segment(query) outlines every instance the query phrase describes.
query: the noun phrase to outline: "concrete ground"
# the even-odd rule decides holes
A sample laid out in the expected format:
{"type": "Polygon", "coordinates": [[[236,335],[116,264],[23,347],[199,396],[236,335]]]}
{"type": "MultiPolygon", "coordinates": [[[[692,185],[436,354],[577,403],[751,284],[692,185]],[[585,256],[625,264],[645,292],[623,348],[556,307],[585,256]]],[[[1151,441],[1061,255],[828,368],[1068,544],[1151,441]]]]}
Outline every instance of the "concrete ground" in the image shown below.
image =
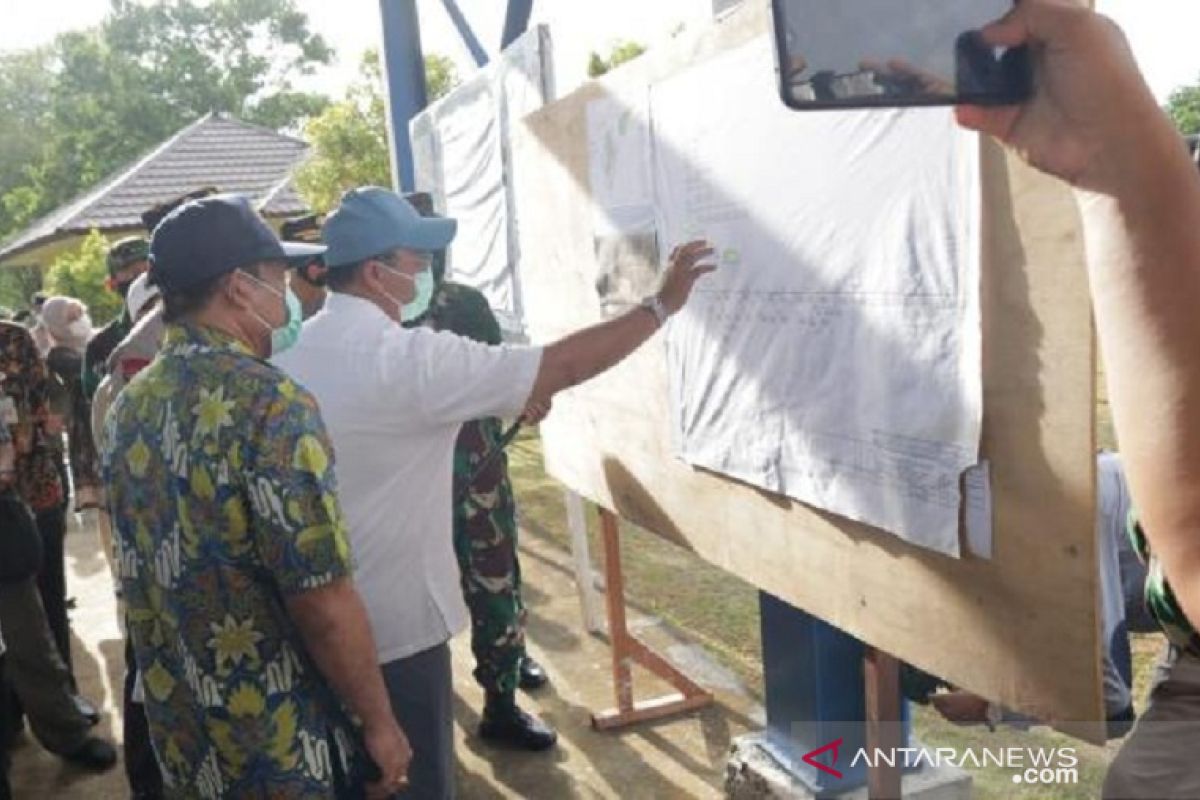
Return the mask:
{"type": "MultiPolygon", "coordinates": [[[[561,745],[550,753],[530,754],[498,751],[475,738],[483,694],[470,676],[474,665],[466,636],[454,640],[456,742],[459,762],[458,789],[461,798],[625,798],[721,797],[725,765],[732,738],[762,726],[762,712],[734,675],[708,658],[701,648],[682,641],[660,621],[629,608],[629,626],[636,634],[717,696],[714,707],[662,722],[641,724],[615,734],[592,731],[589,713],[614,705],[609,650],[604,639],[583,632],[569,554],[536,533],[523,532],[521,555],[529,611],[529,650],[548,670],[553,683],[545,689],[522,698],[522,705],[558,727],[561,745]]],[[[118,742],[120,738],[120,689],[124,663],[111,580],[94,526],[82,525],[68,536],[69,593],[78,601],[73,616],[76,673],[83,692],[106,712],[97,732],[118,742]]],[[[15,797],[102,800],[128,797],[121,767],[98,777],[79,771],[44,751],[27,733],[13,755],[12,783],[15,797]]],[[[669,687],[638,668],[634,670],[635,697],[643,699],[666,693],[669,687]]]]}

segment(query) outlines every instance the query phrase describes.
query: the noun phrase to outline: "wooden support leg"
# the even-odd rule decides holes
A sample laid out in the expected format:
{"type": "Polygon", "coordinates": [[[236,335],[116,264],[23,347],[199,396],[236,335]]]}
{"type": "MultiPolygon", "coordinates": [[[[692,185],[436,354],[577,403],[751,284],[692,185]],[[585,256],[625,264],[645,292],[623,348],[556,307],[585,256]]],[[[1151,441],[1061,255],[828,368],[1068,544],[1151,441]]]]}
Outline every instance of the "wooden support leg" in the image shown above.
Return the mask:
{"type": "Polygon", "coordinates": [[[606,602],[612,651],[612,667],[617,708],[593,714],[592,721],[594,727],[601,730],[613,729],[706,706],[712,703],[712,696],[680,672],[676,668],[629,633],[626,625],[623,574],[621,567],[619,531],[617,517],[606,509],[599,509],[605,554],[606,602]],[[647,701],[634,702],[631,663],[637,663],[678,689],[677,693],[647,701]]]}
{"type": "MultiPolygon", "coordinates": [[[[866,719],[866,744],[869,753],[881,751],[893,753],[903,746],[899,676],[899,665],[895,658],[874,648],[867,648],[864,660],[866,719]]],[[[902,769],[898,766],[890,766],[876,758],[876,766],[868,768],[868,791],[870,800],[899,800],[901,793],[902,769]]]]}

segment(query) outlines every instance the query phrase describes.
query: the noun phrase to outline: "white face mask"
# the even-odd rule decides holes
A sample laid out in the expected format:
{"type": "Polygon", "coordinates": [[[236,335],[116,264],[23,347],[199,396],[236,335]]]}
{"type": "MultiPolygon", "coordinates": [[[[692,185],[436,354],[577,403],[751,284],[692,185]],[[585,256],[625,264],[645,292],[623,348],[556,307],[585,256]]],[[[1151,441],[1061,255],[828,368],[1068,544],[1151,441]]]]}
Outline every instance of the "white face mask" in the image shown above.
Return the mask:
{"type": "Polygon", "coordinates": [[[92,330],[92,325],[89,316],[85,314],[71,323],[67,329],[73,338],[85,340],[90,337],[92,330]]]}

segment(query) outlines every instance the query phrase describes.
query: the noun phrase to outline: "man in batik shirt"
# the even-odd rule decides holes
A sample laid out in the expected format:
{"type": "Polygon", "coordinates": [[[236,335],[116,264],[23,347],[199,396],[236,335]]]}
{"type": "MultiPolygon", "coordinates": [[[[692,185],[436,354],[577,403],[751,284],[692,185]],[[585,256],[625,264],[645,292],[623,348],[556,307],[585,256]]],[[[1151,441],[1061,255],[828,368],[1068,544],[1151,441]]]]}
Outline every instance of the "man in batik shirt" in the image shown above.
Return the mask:
{"type": "MultiPolygon", "coordinates": [[[[9,683],[30,721],[34,734],[48,750],[91,769],[104,770],[115,764],[117,755],[110,743],[89,734],[91,722],[76,701],[70,669],[61,654],[33,577],[26,580],[0,583],[0,624],[4,627],[10,655],[5,684],[0,682],[0,692],[9,692],[9,683]]],[[[62,492],[53,437],[61,434],[61,427],[55,426],[49,409],[50,383],[47,370],[30,332],[19,326],[0,321],[0,442],[8,443],[11,462],[0,465],[0,489],[13,488],[34,513],[43,538],[53,531],[44,527],[48,518],[55,523],[62,520],[62,492]]]]}
{"type": "Polygon", "coordinates": [[[285,347],[300,321],[297,305],[287,286],[285,260],[290,254],[242,197],[219,195],[181,205],[157,226],[151,245],[152,278],[162,291],[167,332],[161,355],[126,386],[107,417],[104,463],[118,545],[118,563],[138,669],[144,678],[146,716],[169,796],[327,798],[355,790],[359,749],[348,711],[361,721],[365,747],[383,777],[370,788],[376,797],[403,788],[409,748],[390,711],[366,614],[350,579],[349,551],[335,484],[332,451],[314,399],[265,360],[285,347]]]}

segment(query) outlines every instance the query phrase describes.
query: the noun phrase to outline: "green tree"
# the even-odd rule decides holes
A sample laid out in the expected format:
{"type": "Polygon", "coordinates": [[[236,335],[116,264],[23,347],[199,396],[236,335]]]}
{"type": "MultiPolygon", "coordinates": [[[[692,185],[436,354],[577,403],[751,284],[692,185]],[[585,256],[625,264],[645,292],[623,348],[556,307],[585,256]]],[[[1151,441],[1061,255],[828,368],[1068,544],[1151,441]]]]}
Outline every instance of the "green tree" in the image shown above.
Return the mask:
{"type": "Polygon", "coordinates": [[[13,267],[0,270],[0,306],[14,313],[29,308],[29,302],[32,295],[43,287],[43,272],[35,267],[13,267]]]}
{"type": "Polygon", "coordinates": [[[461,83],[455,63],[448,57],[438,54],[430,54],[424,57],[424,64],[428,102],[432,103],[448,94],[461,83]]]}
{"type": "Polygon", "coordinates": [[[621,40],[612,45],[607,60],[594,51],[590,54],[588,68],[588,77],[595,78],[603,75],[622,64],[632,60],[645,52],[645,46],[635,41],[621,40]]]}
{"type": "Polygon", "coordinates": [[[1169,97],[1166,109],[1175,122],[1181,133],[1187,135],[1200,133],[1200,84],[1178,88],[1169,97]]]}
{"type": "MultiPolygon", "coordinates": [[[[332,104],[306,125],[305,135],[312,147],[311,155],[297,171],[295,179],[300,194],[313,210],[324,213],[333,208],[346,190],[363,185],[389,186],[392,181],[382,71],[378,52],[369,51],[363,55],[358,81],[349,88],[346,99],[332,104]]],[[[430,54],[425,59],[428,93],[431,101],[449,92],[459,81],[453,62],[445,56],[430,54]]]]}
{"type": "Polygon", "coordinates": [[[92,230],[75,251],[58,258],[47,272],[45,289],[50,294],[77,298],[87,305],[93,322],[98,325],[105,324],[121,312],[122,298],[104,287],[107,278],[106,255],[110,244],[98,231],[92,230]]]}
{"type": "Polygon", "coordinates": [[[327,100],[294,90],[294,80],[331,61],[332,51],[321,37],[309,30],[307,19],[292,0],[157,0],[147,4],[126,0],[113,0],[107,18],[94,28],[62,34],[49,46],[0,58],[0,170],[0,239],[20,229],[32,218],[53,209],[209,111],[227,112],[243,119],[275,128],[298,128],[303,120],[321,111],[327,100]]]}

